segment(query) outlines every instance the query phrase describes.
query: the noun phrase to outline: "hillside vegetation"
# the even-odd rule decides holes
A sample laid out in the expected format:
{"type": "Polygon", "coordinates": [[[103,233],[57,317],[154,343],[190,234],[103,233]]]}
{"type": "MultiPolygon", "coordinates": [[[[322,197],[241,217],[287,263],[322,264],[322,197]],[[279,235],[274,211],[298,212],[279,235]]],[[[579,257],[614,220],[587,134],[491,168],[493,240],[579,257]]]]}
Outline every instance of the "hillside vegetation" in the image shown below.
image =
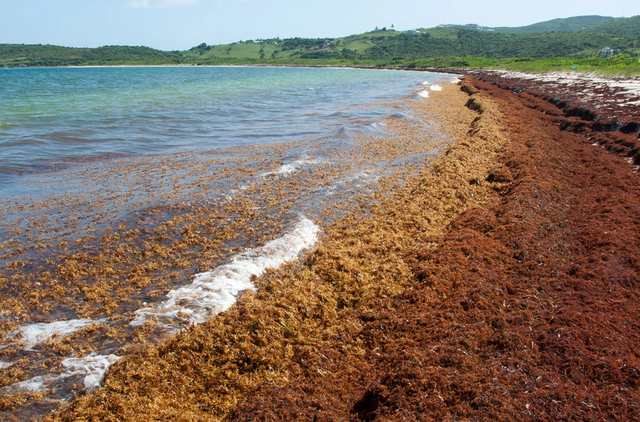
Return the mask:
{"type": "Polygon", "coordinates": [[[185,51],[166,52],[144,47],[109,46],[97,48],[73,48],[43,45],[0,45],[0,67],[35,66],[145,64],[180,64],[203,65],[228,64],[317,65],[422,67],[522,66],[531,67],[533,63],[539,63],[538,69],[555,66],[561,62],[570,69],[577,64],[602,69],[612,66],[611,60],[599,58],[602,47],[611,47],[619,57],[613,73],[638,74],[637,57],[640,53],[640,16],[616,19],[599,16],[583,16],[573,18],[559,19],[519,28],[509,28],[519,33],[503,33],[478,29],[487,29],[476,25],[440,27],[415,31],[380,30],[344,37],[311,39],[305,38],[246,40],[224,45],[208,45],[204,43],[185,51]],[[583,27],[590,24],[588,29],[563,33],[559,28],[583,27]],[[557,32],[535,32],[547,28],[557,32]]]}
{"type": "Polygon", "coordinates": [[[484,57],[493,59],[522,58],[546,59],[554,57],[593,58],[598,56],[603,47],[614,48],[618,54],[638,55],[640,51],[640,17],[621,19],[591,16],[553,20],[538,24],[539,28],[548,27],[558,29],[552,23],[559,21],[563,26],[592,25],[590,29],[570,32],[545,32],[504,34],[497,32],[475,30],[469,26],[451,27],[441,27],[421,30],[416,34],[394,31],[377,31],[333,39],[308,39],[298,38],[282,40],[278,39],[241,41],[227,45],[210,46],[203,44],[185,52],[185,57],[198,63],[211,64],[247,60],[265,62],[318,60],[379,62],[397,58],[422,59],[444,57],[484,57]]]}
{"type": "Polygon", "coordinates": [[[151,64],[169,64],[182,63],[184,59],[183,52],[166,52],[146,47],[116,46],[107,46],[96,48],[78,48],[43,45],[0,44],[0,66],[11,67],[22,65],[33,66],[55,66],[88,65],[151,64]]]}
{"type": "Polygon", "coordinates": [[[498,27],[494,28],[497,32],[505,34],[541,33],[542,32],[566,32],[579,31],[583,29],[589,28],[602,23],[614,20],[616,18],[594,15],[582,16],[555,19],[526,26],[518,27],[498,27]]]}
{"type": "Polygon", "coordinates": [[[615,36],[634,37],[640,37],[640,16],[634,16],[634,17],[623,19],[617,19],[600,24],[586,29],[585,32],[592,33],[590,32],[617,35],[615,36]]]}

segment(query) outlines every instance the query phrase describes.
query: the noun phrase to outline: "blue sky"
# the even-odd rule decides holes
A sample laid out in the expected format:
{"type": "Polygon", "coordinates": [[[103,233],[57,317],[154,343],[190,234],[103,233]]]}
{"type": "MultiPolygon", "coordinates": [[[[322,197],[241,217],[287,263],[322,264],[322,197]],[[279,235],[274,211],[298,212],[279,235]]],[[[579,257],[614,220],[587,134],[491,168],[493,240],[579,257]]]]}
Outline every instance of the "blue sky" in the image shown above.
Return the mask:
{"type": "Polygon", "coordinates": [[[524,2],[509,0],[456,0],[450,1],[412,0],[296,0],[35,0],[0,0],[1,21],[0,28],[0,43],[49,44],[82,47],[95,47],[105,45],[144,45],[165,50],[184,50],[204,42],[210,44],[224,44],[239,40],[278,37],[338,37],[367,31],[379,27],[395,25],[396,29],[408,29],[418,27],[432,27],[442,23],[476,23],[488,26],[520,26],[555,18],[594,14],[619,17],[628,17],[640,14],[640,0],[584,0],[576,1],[540,0],[524,2]]]}

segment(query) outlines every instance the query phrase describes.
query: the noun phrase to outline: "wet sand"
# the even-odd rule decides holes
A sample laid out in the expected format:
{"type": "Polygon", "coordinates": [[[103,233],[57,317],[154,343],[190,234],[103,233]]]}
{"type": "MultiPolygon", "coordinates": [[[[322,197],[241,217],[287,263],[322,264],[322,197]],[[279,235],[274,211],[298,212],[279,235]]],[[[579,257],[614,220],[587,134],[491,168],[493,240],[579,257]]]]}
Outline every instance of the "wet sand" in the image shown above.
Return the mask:
{"type": "MultiPolygon", "coordinates": [[[[634,117],[619,118],[621,126],[599,126],[606,112],[581,113],[549,85],[544,92],[520,78],[522,86],[513,90],[513,81],[478,72],[461,86],[451,85],[429,93],[429,101],[416,103],[416,113],[437,122],[452,142],[442,145],[442,152],[398,186],[396,178],[381,179],[370,199],[323,226],[319,245],[300,262],[291,262],[254,280],[258,291],[245,293],[233,307],[202,324],[156,344],[138,343],[106,373],[103,387],[65,406],[48,420],[357,420],[637,420],[640,413],[640,307],[639,298],[640,182],[637,173],[638,134],[630,130],[634,117]]],[[[38,396],[2,398],[0,409],[9,412],[27,403],[37,403],[38,396]]]]}

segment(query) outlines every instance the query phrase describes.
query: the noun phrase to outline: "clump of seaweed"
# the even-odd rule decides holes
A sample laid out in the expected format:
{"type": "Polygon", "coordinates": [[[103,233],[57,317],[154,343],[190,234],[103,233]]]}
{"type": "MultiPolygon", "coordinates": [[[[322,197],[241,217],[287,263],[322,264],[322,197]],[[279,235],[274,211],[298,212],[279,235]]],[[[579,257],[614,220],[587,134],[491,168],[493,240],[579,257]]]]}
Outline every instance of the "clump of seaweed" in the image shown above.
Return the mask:
{"type": "MultiPolygon", "coordinates": [[[[74,402],[48,420],[110,419],[131,420],[166,419],[195,420],[223,420],[255,393],[273,390],[285,395],[306,381],[326,378],[334,387],[321,384],[334,399],[326,399],[325,405],[335,405],[335,398],[343,398],[345,403],[353,402],[355,391],[350,392],[341,387],[347,380],[361,378],[370,368],[367,357],[389,353],[389,350],[372,348],[376,341],[367,337],[366,325],[392,310],[396,301],[411,295],[411,291],[424,280],[415,270],[418,254],[425,247],[436,248],[452,222],[465,211],[494,202],[499,196],[494,184],[485,181],[506,141],[499,124],[500,114],[492,102],[477,96],[472,99],[482,114],[465,106],[468,96],[453,86],[440,93],[434,93],[430,102],[415,104],[415,113],[421,117],[441,121],[440,128],[453,142],[442,145],[443,154],[434,158],[419,173],[400,184],[392,178],[380,178],[381,191],[373,194],[372,200],[326,228],[320,246],[302,262],[271,270],[257,280],[258,292],[245,294],[231,309],[156,346],[141,348],[113,366],[105,378],[103,388],[74,402]]],[[[405,133],[420,140],[424,132],[414,127],[406,127],[405,133]]],[[[372,410],[364,403],[356,409],[365,415],[372,410]]],[[[314,402],[311,407],[321,413],[324,404],[314,402]]],[[[372,397],[383,396],[383,392],[372,392],[372,397]]]]}

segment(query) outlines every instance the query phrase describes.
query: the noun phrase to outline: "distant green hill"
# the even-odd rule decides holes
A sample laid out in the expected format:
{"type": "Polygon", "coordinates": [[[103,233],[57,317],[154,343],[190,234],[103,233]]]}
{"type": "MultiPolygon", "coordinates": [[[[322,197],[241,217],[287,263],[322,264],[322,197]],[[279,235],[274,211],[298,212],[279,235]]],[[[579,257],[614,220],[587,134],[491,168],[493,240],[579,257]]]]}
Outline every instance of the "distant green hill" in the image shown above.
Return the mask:
{"type": "Polygon", "coordinates": [[[640,16],[616,19],[599,16],[582,16],[568,19],[559,19],[515,29],[528,31],[555,28],[552,32],[499,33],[477,25],[448,25],[416,31],[379,30],[338,38],[305,38],[246,40],[224,45],[208,45],[204,43],[185,51],[161,51],[146,47],[108,46],[97,48],[75,48],[44,45],[0,44],[0,67],[36,66],[150,64],[236,64],[361,65],[374,66],[396,64],[404,66],[416,60],[426,60],[446,66],[468,66],[470,57],[498,60],[510,59],[527,60],[563,57],[571,59],[597,59],[603,47],[611,47],[618,54],[627,54],[630,59],[640,54],[640,16]],[[567,32],[557,29],[594,24],[603,20],[607,21],[583,30],[567,32]]]}
{"type": "Polygon", "coordinates": [[[586,32],[597,33],[604,33],[622,36],[627,36],[640,37],[640,15],[629,18],[623,18],[605,22],[587,29],[586,32]]]}
{"type": "Polygon", "coordinates": [[[594,15],[588,16],[579,16],[567,18],[562,18],[541,22],[526,26],[518,27],[498,27],[494,28],[495,31],[504,34],[521,34],[530,33],[553,32],[569,32],[578,31],[614,20],[616,18],[594,15]]]}
{"type": "Polygon", "coordinates": [[[181,63],[184,59],[182,52],[166,52],[146,47],[114,46],[107,46],[96,48],[78,48],[47,45],[0,44],[0,66],[18,66],[22,65],[33,66],[62,66],[85,65],[108,65],[131,64],[145,65],[156,64],[170,64],[181,63]]]}
{"type": "Polygon", "coordinates": [[[309,39],[262,40],[238,42],[227,45],[208,46],[203,44],[184,53],[193,62],[208,64],[237,63],[244,60],[259,62],[284,63],[319,60],[324,61],[352,61],[356,60],[372,62],[390,60],[394,58],[408,58],[421,59],[441,57],[466,57],[509,58],[526,57],[538,59],[556,57],[588,58],[597,56],[603,47],[607,46],[628,54],[637,55],[640,51],[637,37],[631,37],[581,31],[571,32],[508,34],[457,27],[453,28],[439,27],[420,31],[417,35],[401,32],[370,32],[341,38],[309,39]]]}

